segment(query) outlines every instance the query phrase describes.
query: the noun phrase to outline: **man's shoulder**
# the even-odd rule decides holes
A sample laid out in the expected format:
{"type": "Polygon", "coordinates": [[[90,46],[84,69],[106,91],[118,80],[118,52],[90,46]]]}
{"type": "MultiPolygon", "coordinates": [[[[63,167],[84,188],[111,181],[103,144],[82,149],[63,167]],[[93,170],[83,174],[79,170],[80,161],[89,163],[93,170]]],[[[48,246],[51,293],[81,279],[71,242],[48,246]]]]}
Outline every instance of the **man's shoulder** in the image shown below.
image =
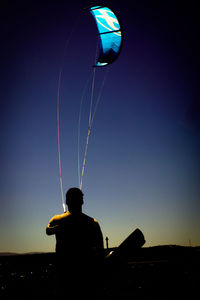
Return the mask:
{"type": "Polygon", "coordinates": [[[98,224],[98,223],[97,219],[94,218],[83,213],[84,214],[82,214],[84,218],[88,220],[90,222],[94,224],[98,224]]]}
{"type": "Polygon", "coordinates": [[[50,223],[59,221],[69,217],[71,215],[69,211],[65,212],[65,213],[53,216],[51,220],[50,219],[50,223]]]}

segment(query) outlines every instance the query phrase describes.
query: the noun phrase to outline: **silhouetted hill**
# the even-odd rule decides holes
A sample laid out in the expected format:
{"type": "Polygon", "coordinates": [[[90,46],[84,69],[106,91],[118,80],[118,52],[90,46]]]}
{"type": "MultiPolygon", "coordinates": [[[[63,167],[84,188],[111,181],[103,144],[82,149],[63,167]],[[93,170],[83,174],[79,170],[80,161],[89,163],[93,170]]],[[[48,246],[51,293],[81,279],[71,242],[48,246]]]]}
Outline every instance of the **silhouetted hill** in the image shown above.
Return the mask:
{"type": "Polygon", "coordinates": [[[20,255],[18,253],[10,252],[0,252],[0,256],[13,256],[20,255]]]}
{"type": "MultiPolygon", "coordinates": [[[[192,255],[196,254],[196,255],[200,254],[200,246],[198,247],[193,247],[174,245],[157,245],[159,246],[145,247],[141,248],[134,251],[126,258],[129,260],[137,259],[141,260],[154,259],[169,258],[176,257],[184,255],[192,255]]],[[[116,251],[114,250],[118,248],[112,248],[108,249],[105,249],[105,253],[107,254],[111,251],[116,251]]]]}
{"type": "MultiPolygon", "coordinates": [[[[104,266],[103,279],[103,288],[106,300],[121,299],[125,300],[134,298],[135,300],[144,299],[148,300],[159,299],[159,300],[188,298],[193,299],[198,291],[200,282],[200,247],[185,247],[173,245],[167,246],[159,246],[142,248],[135,251],[129,257],[125,258],[121,261],[116,260],[113,264],[104,266]]],[[[0,300],[17,298],[22,299],[35,299],[39,297],[46,299],[55,299],[56,293],[56,282],[55,253],[36,253],[22,254],[0,253],[0,300]]],[[[111,249],[105,249],[105,255],[111,250],[114,251],[115,247],[111,249]]]]}
{"type": "MultiPolygon", "coordinates": [[[[158,258],[166,256],[166,257],[184,255],[196,254],[200,253],[200,246],[192,247],[187,246],[171,245],[157,245],[159,246],[146,247],[140,248],[133,251],[132,254],[127,257],[127,259],[140,258],[146,259],[151,258],[158,258]]],[[[37,256],[38,259],[40,255],[42,257],[40,258],[49,257],[53,257],[55,253],[53,252],[32,252],[24,253],[4,252],[0,252],[0,257],[13,256],[33,256],[31,257],[37,256]]],[[[106,256],[110,251],[114,251],[118,248],[117,247],[113,247],[104,250],[106,256]]]]}
{"type": "Polygon", "coordinates": [[[13,256],[24,255],[28,255],[41,254],[45,254],[48,252],[32,252],[22,253],[8,252],[0,252],[0,256],[13,256]]]}

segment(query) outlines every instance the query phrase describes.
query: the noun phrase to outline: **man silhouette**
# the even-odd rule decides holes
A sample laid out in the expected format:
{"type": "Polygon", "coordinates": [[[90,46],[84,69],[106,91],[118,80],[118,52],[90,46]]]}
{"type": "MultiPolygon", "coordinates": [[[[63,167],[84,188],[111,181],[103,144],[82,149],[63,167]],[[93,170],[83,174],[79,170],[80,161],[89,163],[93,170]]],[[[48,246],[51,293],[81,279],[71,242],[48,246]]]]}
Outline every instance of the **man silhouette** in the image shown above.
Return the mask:
{"type": "Polygon", "coordinates": [[[56,235],[56,251],[57,273],[59,281],[59,290],[66,295],[73,297],[74,299],[80,295],[85,296],[89,299],[90,297],[94,299],[100,282],[99,272],[101,268],[104,257],[103,244],[103,236],[99,225],[97,221],[82,212],[83,198],[83,194],[81,190],[77,188],[70,188],[66,194],[66,203],[68,207],[68,211],[60,215],[57,215],[52,218],[46,228],[46,235],[56,235]]]}

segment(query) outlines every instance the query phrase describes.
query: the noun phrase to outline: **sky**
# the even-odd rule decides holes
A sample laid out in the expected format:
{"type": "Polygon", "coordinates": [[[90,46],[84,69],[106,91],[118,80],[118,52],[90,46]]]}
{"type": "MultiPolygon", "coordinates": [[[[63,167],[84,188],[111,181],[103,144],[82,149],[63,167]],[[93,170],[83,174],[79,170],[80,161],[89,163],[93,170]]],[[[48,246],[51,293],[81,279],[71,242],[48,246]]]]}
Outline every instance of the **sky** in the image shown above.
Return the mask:
{"type": "MultiPolygon", "coordinates": [[[[190,1],[188,5],[178,1],[123,1],[106,1],[118,15],[122,24],[124,36],[122,51],[116,62],[108,67],[98,68],[96,72],[94,95],[96,99],[103,80],[106,75],[105,83],[94,121],[89,144],[83,184],[84,202],[83,211],[98,220],[104,237],[109,236],[109,247],[118,246],[135,228],[140,228],[144,234],[147,246],[171,244],[200,246],[200,154],[199,49],[199,19],[197,15],[197,3],[190,1]]],[[[59,177],[57,138],[57,93],[59,68],[63,67],[60,95],[60,138],[62,173],[64,191],[73,186],[78,186],[78,126],[80,103],[83,96],[80,132],[80,156],[82,161],[86,139],[90,101],[91,79],[98,35],[95,22],[90,14],[81,9],[90,5],[90,1],[29,1],[10,1],[1,5],[1,104],[0,133],[1,137],[0,160],[1,169],[0,180],[0,252],[16,252],[55,251],[55,236],[47,237],[44,229],[53,215],[62,213],[62,206],[59,177]]]]}

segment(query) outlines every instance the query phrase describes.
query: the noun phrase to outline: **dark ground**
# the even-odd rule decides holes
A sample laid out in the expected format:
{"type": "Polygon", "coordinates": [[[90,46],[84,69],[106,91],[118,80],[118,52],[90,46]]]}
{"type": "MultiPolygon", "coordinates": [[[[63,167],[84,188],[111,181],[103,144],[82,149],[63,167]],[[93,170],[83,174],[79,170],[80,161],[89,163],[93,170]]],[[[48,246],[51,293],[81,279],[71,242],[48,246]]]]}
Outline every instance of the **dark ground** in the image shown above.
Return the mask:
{"type": "MultiPolygon", "coordinates": [[[[111,266],[106,265],[104,269],[103,279],[104,279],[103,295],[100,299],[124,299],[146,300],[155,299],[198,299],[199,295],[200,277],[200,247],[161,246],[145,248],[139,250],[130,257],[111,266]]],[[[16,255],[10,256],[4,255],[0,256],[0,299],[34,299],[40,297],[44,299],[56,299],[55,276],[55,253],[46,253],[44,254],[36,254],[16,255]]]]}

